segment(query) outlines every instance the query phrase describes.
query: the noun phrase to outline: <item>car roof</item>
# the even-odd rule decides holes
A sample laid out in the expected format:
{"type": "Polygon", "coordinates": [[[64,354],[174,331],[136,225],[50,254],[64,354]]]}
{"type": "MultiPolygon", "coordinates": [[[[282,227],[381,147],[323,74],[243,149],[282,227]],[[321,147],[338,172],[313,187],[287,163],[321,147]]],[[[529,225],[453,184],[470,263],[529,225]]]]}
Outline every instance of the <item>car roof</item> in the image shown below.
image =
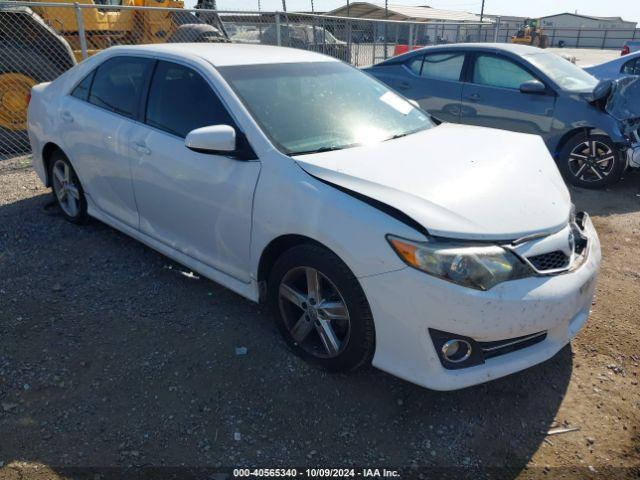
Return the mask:
{"type": "Polygon", "coordinates": [[[460,43],[454,44],[440,45],[432,47],[425,47],[428,48],[456,49],[475,50],[489,50],[510,52],[519,55],[535,54],[545,52],[542,49],[527,45],[504,43],[460,43]]]}
{"type": "Polygon", "coordinates": [[[339,60],[319,53],[298,49],[265,45],[222,43],[165,43],[161,44],[111,47],[110,51],[117,50],[128,54],[143,53],[148,54],[161,53],[189,57],[199,57],[216,66],[226,66],[260,64],[319,62],[330,62],[339,60]]]}
{"type": "Polygon", "coordinates": [[[503,43],[458,43],[452,44],[429,46],[411,51],[396,57],[393,57],[379,64],[391,64],[404,61],[418,52],[440,51],[453,50],[464,50],[471,51],[475,50],[482,51],[507,52],[521,56],[525,56],[544,53],[542,49],[526,45],[503,43]]]}

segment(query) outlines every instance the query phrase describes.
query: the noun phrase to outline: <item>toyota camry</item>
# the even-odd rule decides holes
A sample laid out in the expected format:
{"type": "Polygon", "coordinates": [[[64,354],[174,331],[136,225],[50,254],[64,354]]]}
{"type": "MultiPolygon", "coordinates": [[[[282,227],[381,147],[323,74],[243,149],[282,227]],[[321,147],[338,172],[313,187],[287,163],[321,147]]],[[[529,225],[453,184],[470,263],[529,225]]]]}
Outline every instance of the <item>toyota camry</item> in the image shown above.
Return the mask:
{"type": "Polygon", "coordinates": [[[64,218],[79,225],[92,216],[253,301],[269,303],[282,336],[296,354],[329,370],[349,370],[369,364],[427,388],[447,390],[465,387],[516,372],[552,357],[581,329],[589,313],[600,261],[599,240],[587,213],[573,211],[569,193],[543,141],[538,136],[472,126],[434,123],[428,114],[365,73],[335,59],[313,52],[266,46],[223,44],[169,44],[110,48],[82,62],[51,83],[34,86],[29,106],[28,125],[35,170],[52,192],[64,218]]]}

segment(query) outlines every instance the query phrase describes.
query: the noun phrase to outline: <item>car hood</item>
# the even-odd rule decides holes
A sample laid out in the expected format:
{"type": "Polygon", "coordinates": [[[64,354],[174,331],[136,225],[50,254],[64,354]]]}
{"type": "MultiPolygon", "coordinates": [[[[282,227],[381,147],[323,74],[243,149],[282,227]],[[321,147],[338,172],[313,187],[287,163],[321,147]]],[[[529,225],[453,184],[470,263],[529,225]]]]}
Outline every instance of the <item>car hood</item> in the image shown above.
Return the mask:
{"type": "Polygon", "coordinates": [[[373,145],[293,157],[303,169],[316,178],[383,203],[400,211],[424,227],[432,235],[464,239],[495,240],[511,240],[531,235],[556,232],[568,222],[571,205],[570,196],[553,160],[540,137],[487,128],[445,124],[415,134],[373,145]]]}

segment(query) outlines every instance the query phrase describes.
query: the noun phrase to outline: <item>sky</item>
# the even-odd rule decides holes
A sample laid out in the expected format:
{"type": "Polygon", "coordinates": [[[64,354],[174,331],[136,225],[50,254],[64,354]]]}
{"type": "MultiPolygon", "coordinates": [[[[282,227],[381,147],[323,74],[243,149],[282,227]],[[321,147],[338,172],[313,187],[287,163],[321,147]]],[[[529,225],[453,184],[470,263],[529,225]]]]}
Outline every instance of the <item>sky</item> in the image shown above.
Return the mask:
{"type": "MultiPolygon", "coordinates": [[[[512,15],[528,17],[538,17],[557,13],[578,11],[579,14],[598,16],[621,16],[626,20],[640,22],[640,0],[537,0],[533,1],[515,0],[485,0],[485,12],[491,14],[512,15]]],[[[428,5],[434,8],[469,11],[475,13],[480,13],[482,0],[389,0],[390,4],[411,5],[428,5]]],[[[263,10],[282,10],[282,0],[217,0],[218,8],[225,10],[257,10],[259,1],[263,10]]],[[[327,11],[345,5],[345,0],[314,0],[315,11],[327,11]]],[[[311,0],[286,0],[288,11],[309,11],[311,7],[311,0]]],[[[192,7],[197,0],[185,0],[186,7],[192,7]]],[[[384,0],[370,2],[382,4],[384,0]]]]}

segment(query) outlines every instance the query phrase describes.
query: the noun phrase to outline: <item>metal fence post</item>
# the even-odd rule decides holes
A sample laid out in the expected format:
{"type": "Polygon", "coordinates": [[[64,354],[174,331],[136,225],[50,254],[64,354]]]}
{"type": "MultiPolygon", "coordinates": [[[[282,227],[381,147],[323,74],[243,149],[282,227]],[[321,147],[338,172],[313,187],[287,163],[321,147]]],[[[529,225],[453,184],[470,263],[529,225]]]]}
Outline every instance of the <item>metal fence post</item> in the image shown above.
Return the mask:
{"type": "Polygon", "coordinates": [[[576,48],[579,48],[579,43],[581,35],[582,29],[582,27],[581,26],[578,30],[576,41],[576,48]]]}
{"type": "Polygon", "coordinates": [[[413,48],[413,40],[414,30],[414,26],[411,22],[411,24],[409,24],[409,30],[408,45],[408,49],[410,52],[413,48]]]}
{"type": "Polygon", "coordinates": [[[604,49],[605,49],[606,42],[608,30],[606,29],[605,28],[604,32],[602,44],[601,48],[604,49]]]}
{"type": "Polygon", "coordinates": [[[501,19],[500,17],[496,17],[495,19],[495,23],[494,34],[493,42],[496,43],[498,42],[498,38],[501,21],[501,19]]]}
{"type": "Polygon", "coordinates": [[[281,41],[281,24],[280,13],[276,11],[275,18],[276,39],[276,42],[277,46],[281,46],[282,42],[281,41]]]}
{"type": "Polygon", "coordinates": [[[550,43],[549,42],[549,46],[553,47],[552,46],[554,45],[554,42],[556,34],[556,30],[554,27],[550,43]]]}
{"type": "Polygon", "coordinates": [[[78,30],[78,34],[80,43],[82,59],[84,60],[88,58],[86,37],[84,29],[82,10],[78,2],[74,3],[78,30]]]}

